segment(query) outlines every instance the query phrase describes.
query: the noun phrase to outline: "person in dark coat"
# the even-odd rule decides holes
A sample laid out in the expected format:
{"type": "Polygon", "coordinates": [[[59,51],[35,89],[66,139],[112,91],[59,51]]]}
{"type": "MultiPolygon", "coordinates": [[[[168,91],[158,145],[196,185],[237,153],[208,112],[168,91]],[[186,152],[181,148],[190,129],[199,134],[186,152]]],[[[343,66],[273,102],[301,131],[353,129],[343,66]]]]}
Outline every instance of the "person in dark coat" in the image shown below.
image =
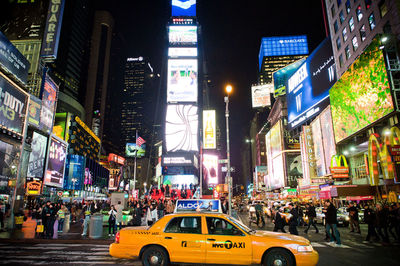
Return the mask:
{"type": "Polygon", "coordinates": [[[167,195],[167,197],[170,196],[170,188],[168,184],[165,186],[166,197],[167,195]]]}
{"type": "Polygon", "coordinates": [[[298,226],[298,211],[294,207],[293,203],[289,203],[288,206],[289,207],[291,216],[289,222],[288,221],[289,227],[289,231],[291,234],[298,235],[297,224],[298,226]]]}
{"type": "Polygon", "coordinates": [[[389,242],[387,227],[387,216],[388,216],[386,211],[383,207],[381,203],[377,203],[376,206],[376,229],[378,234],[382,239],[384,244],[390,243],[389,242]]]}
{"type": "Polygon", "coordinates": [[[142,213],[142,209],[139,203],[137,203],[135,209],[133,211],[133,225],[136,226],[140,226],[141,224],[142,213]]]}
{"type": "Polygon", "coordinates": [[[52,205],[50,201],[48,201],[42,212],[42,219],[45,226],[44,225],[45,238],[49,238],[50,240],[53,236],[54,232],[54,224],[56,217],[56,212],[53,205],[52,205]]]}
{"type": "Polygon", "coordinates": [[[284,228],[285,224],[286,224],[284,219],[282,217],[279,211],[279,209],[272,209],[273,221],[274,225],[275,225],[273,230],[274,232],[278,232],[280,229],[283,233],[287,233],[286,232],[284,228]]]}
{"type": "Polygon", "coordinates": [[[364,208],[364,221],[368,226],[368,233],[365,241],[370,241],[371,236],[372,237],[375,237],[375,241],[379,241],[379,237],[376,232],[375,227],[375,212],[371,209],[369,205],[366,205],[364,208]]]}
{"type": "Polygon", "coordinates": [[[362,234],[361,233],[359,223],[359,219],[358,210],[355,203],[354,204],[350,203],[347,209],[345,210],[349,213],[350,223],[349,221],[351,230],[350,232],[354,232],[354,229],[356,229],[356,233],[362,234]]]}
{"type": "Polygon", "coordinates": [[[337,246],[341,246],[341,241],[339,232],[337,228],[337,210],[333,204],[329,201],[326,201],[326,207],[323,211],[325,214],[326,227],[326,231],[331,241],[330,243],[332,244],[334,243],[334,239],[330,231],[332,227],[337,243],[336,241],[337,246]]]}
{"type": "Polygon", "coordinates": [[[315,207],[311,204],[308,204],[307,202],[306,207],[306,213],[305,213],[308,218],[308,226],[306,230],[303,232],[306,233],[306,235],[311,226],[315,227],[316,233],[319,233],[319,231],[315,223],[316,215],[315,207]]]}

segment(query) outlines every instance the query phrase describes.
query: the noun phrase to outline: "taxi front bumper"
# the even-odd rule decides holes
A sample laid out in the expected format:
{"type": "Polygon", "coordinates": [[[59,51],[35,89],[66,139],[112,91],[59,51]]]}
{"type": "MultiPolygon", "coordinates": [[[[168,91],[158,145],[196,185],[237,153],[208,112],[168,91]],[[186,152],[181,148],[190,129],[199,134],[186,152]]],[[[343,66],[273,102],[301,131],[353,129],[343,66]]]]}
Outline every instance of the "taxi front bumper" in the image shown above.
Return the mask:
{"type": "Polygon", "coordinates": [[[313,250],[312,252],[301,252],[294,254],[295,256],[296,262],[296,266],[310,266],[315,265],[317,264],[319,259],[319,255],[317,251],[313,250]]]}
{"type": "Polygon", "coordinates": [[[139,251],[138,251],[130,245],[122,245],[118,243],[112,243],[109,248],[109,252],[112,257],[127,259],[137,259],[139,256],[139,251]]]}

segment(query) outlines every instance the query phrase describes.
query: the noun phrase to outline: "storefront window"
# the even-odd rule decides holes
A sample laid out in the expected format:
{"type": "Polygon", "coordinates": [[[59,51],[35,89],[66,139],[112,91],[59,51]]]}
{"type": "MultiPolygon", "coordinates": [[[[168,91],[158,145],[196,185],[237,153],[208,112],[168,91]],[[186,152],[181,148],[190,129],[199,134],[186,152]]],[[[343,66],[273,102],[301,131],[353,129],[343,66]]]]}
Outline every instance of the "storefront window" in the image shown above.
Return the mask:
{"type": "Polygon", "coordinates": [[[352,180],[353,178],[353,183],[358,184],[366,184],[368,179],[368,176],[366,171],[366,167],[365,163],[364,154],[360,154],[349,158],[350,159],[351,173],[352,180]]]}
{"type": "Polygon", "coordinates": [[[0,198],[8,197],[12,191],[8,183],[14,181],[14,186],[16,183],[17,172],[19,164],[19,146],[14,146],[13,144],[0,140],[0,195],[4,195],[0,198]]]}

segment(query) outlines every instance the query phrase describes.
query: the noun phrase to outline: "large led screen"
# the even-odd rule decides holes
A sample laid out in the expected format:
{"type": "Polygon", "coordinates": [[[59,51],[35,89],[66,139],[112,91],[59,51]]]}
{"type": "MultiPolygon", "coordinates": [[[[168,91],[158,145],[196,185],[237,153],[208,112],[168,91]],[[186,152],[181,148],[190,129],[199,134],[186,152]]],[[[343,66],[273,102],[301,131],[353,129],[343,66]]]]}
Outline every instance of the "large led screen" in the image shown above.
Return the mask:
{"type": "Polygon", "coordinates": [[[172,58],[183,57],[197,57],[198,53],[197,48],[189,47],[169,47],[168,50],[168,56],[172,58]]]}
{"type": "Polygon", "coordinates": [[[337,80],[336,75],[335,64],[333,55],[331,42],[329,38],[326,38],[312,53],[293,75],[288,80],[287,93],[288,119],[288,128],[292,129],[303,124],[307,121],[316,116],[329,105],[329,90],[337,80]]]}
{"type": "Polygon", "coordinates": [[[169,41],[170,45],[185,46],[193,46],[197,44],[197,26],[169,26],[169,41]]]}
{"type": "Polygon", "coordinates": [[[64,181],[64,174],[65,164],[67,153],[67,148],[68,144],[53,135],[51,137],[48,155],[48,159],[47,168],[45,175],[44,184],[51,186],[62,188],[64,181]]]}
{"type": "Polygon", "coordinates": [[[126,143],[126,146],[125,153],[127,157],[135,157],[140,158],[145,156],[146,146],[146,144],[141,144],[143,145],[139,146],[135,143],[126,143]]]}
{"type": "Polygon", "coordinates": [[[320,118],[316,118],[311,125],[312,133],[314,146],[314,150],[316,167],[317,176],[322,177],[320,176],[324,176],[327,172],[324,154],[324,148],[322,138],[321,125],[319,119],[320,118]]]}
{"type": "Polygon", "coordinates": [[[64,182],[64,189],[73,190],[81,190],[83,189],[83,185],[85,173],[85,161],[86,161],[84,156],[69,154],[67,157],[66,168],[64,182]]]}
{"type": "Polygon", "coordinates": [[[265,84],[263,85],[252,86],[251,88],[252,98],[252,107],[255,108],[270,106],[271,106],[271,94],[273,91],[273,84],[265,84]]]}
{"type": "Polygon", "coordinates": [[[286,154],[286,163],[287,181],[287,185],[292,188],[297,188],[298,184],[298,180],[303,178],[303,171],[302,167],[301,154],[296,152],[291,152],[286,154]]]}
{"type": "Polygon", "coordinates": [[[198,92],[198,62],[194,59],[190,60],[178,59],[168,60],[168,74],[167,97],[167,102],[197,102],[198,92]]]}
{"type": "Polygon", "coordinates": [[[265,178],[268,173],[268,171],[267,166],[256,166],[255,168],[256,182],[256,186],[257,190],[265,189],[268,187],[265,187],[265,178]]]}
{"type": "Polygon", "coordinates": [[[286,95],[287,80],[289,79],[304,62],[307,58],[302,58],[289,65],[274,72],[273,73],[272,78],[273,76],[273,82],[274,88],[273,93],[275,98],[276,97],[286,95]]]}
{"type": "Polygon", "coordinates": [[[387,75],[384,59],[382,52],[379,48],[379,43],[375,38],[370,45],[339,79],[329,92],[330,96],[332,116],[336,143],[337,143],[362,129],[393,111],[394,107],[387,75]]]}
{"type": "Polygon", "coordinates": [[[56,109],[56,105],[57,97],[58,87],[54,81],[46,74],[43,87],[42,104],[41,112],[40,116],[40,120],[42,128],[43,131],[48,133],[49,135],[52,130],[53,124],[53,120],[56,109]]]}
{"type": "Polygon", "coordinates": [[[266,185],[268,190],[276,189],[284,186],[284,170],[282,150],[282,142],[281,125],[280,121],[274,125],[269,132],[265,135],[266,151],[267,161],[268,173],[265,177],[264,182],[266,185]]]}
{"type": "Polygon", "coordinates": [[[203,113],[203,148],[206,149],[215,149],[216,147],[216,114],[215,110],[204,110],[203,113]]]}
{"type": "Polygon", "coordinates": [[[173,17],[178,16],[196,16],[196,0],[172,0],[171,7],[172,5],[172,15],[173,17]]]}
{"type": "Polygon", "coordinates": [[[206,182],[206,184],[210,185],[214,185],[218,184],[218,157],[217,155],[207,154],[203,154],[203,177],[206,182]]]}
{"type": "Polygon", "coordinates": [[[165,133],[166,148],[167,152],[174,151],[198,151],[198,107],[191,105],[168,105],[167,108],[166,118],[165,133]]]}
{"type": "Polygon", "coordinates": [[[27,177],[34,177],[42,179],[43,177],[45,160],[46,156],[46,150],[48,139],[47,137],[40,134],[36,132],[33,132],[32,140],[31,145],[32,150],[30,154],[29,159],[27,174],[27,177]]]}

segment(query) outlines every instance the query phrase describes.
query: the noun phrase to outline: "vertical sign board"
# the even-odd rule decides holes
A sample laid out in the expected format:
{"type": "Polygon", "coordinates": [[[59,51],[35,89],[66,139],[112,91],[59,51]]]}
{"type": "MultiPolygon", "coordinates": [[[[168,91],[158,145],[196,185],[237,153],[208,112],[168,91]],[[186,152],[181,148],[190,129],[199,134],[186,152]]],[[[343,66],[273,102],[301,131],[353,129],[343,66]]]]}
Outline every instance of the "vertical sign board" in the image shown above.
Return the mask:
{"type": "Polygon", "coordinates": [[[40,123],[41,105],[41,101],[36,97],[32,95],[31,94],[28,110],[28,124],[31,126],[38,128],[40,128],[40,123]]]}
{"type": "Polygon", "coordinates": [[[64,184],[64,172],[67,153],[68,144],[54,135],[51,135],[50,145],[49,147],[47,167],[44,180],[44,185],[62,188],[64,184]]]}
{"type": "Polygon", "coordinates": [[[206,149],[216,149],[216,114],[215,110],[204,110],[203,113],[203,148],[206,149]]]}
{"type": "Polygon", "coordinates": [[[44,36],[42,44],[41,55],[46,61],[53,61],[56,59],[58,50],[58,44],[60,36],[61,27],[65,0],[50,0],[45,29],[44,36]]]}
{"type": "Polygon", "coordinates": [[[27,177],[36,178],[38,178],[42,180],[44,171],[44,167],[46,155],[46,151],[48,139],[47,137],[43,135],[36,132],[33,132],[32,140],[31,145],[32,150],[29,157],[28,168],[27,173],[27,177]]]}
{"type": "Polygon", "coordinates": [[[45,77],[43,84],[42,105],[40,117],[41,126],[43,131],[48,133],[49,134],[52,132],[54,116],[56,109],[56,103],[57,99],[58,87],[54,81],[50,78],[48,74],[46,74],[45,77]]]}
{"type": "Polygon", "coordinates": [[[216,155],[208,154],[204,154],[203,157],[203,176],[205,181],[209,186],[218,184],[218,179],[219,181],[218,174],[218,156],[216,155]]]}

